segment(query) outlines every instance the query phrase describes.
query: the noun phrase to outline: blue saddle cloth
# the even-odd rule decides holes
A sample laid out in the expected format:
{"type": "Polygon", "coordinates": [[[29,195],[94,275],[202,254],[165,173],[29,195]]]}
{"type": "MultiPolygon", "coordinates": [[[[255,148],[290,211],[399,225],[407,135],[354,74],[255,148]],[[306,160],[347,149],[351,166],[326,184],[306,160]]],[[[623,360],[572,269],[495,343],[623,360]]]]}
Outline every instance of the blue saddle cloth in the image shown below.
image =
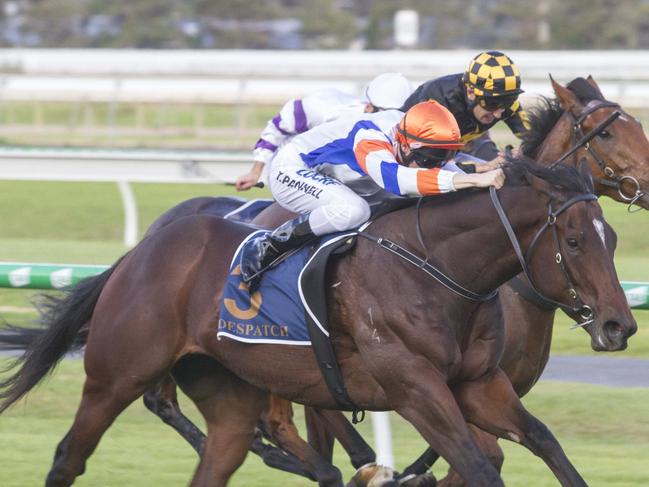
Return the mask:
{"type": "Polygon", "coordinates": [[[305,247],[294,253],[277,266],[264,273],[258,290],[251,296],[248,291],[248,286],[242,280],[240,270],[241,249],[249,240],[268,232],[260,231],[252,234],[242,243],[234,257],[221,303],[217,334],[217,338],[226,337],[239,341],[255,343],[277,343],[295,345],[311,345],[298,286],[298,276],[309,257],[310,249],[305,247]]]}
{"type": "MultiPolygon", "coordinates": [[[[300,275],[313,253],[313,245],[306,246],[292,253],[275,267],[264,272],[258,290],[250,296],[247,285],[242,280],[240,270],[241,249],[253,238],[263,235],[267,231],[261,230],[248,236],[244,242],[239,246],[231,264],[230,271],[221,302],[217,333],[217,338],[227,337],[239,341],[251,343],[269,343],[293,345],[311,345],[305,314],[308,307],[300,287],[300,275]]],[[[342,232],[339,234],[329,235],[320,240],[319,247],[349,236],[350,232],[342,232]]],[[[328,334],[318,322],[319,327],[324,334],[328,334]]]]}

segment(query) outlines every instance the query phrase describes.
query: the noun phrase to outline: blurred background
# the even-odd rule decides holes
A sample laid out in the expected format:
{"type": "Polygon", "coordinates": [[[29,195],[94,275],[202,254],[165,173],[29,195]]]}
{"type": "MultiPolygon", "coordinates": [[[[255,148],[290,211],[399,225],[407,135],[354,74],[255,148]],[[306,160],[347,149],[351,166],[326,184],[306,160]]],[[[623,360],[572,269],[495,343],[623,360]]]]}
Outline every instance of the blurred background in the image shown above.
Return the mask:
{"type": "Polygon", "coordinates": [[[109,3],[97,0],[1,1],[0,36],[0,141],[10,144],[133,147],[173,147],[248,150],[255,141],[262,126],[288,98],[305,95],[325,86],[360,94],[365,83],[381,71],[400,71],[416,83],[462,70],[477,52],[491,47],[506,51],[521,68],[527,98],[539,93],[549,95],[548,73],[564,83],[577,76],[593,75],[609,98],[619,101],[643,117],[649,104],[649,57],[642,49],[649,48],[649,2],[642,0],[575,0],[473,1],[223,0],[116,0],[109,3]]]}
{"type": "MultiPolygon", "coordinates": [[[[270,197],[266,188],[238,194],[224,183],[247,171],[252,161],[251,149],[264,125],[286,101],[331,86],[360,96],[368,80],[384,71],[400,71],[416,84],[465,69],[470,59],[481,50],[497,49],[506,52],[521,69],[524,107],[534,105],[539,94],[552,97],[548,74],[564,84],[579,76],[593,75],[605,96],[644,122],[649,118],[649,0],[210,0],[0,0],[0,261],[17,262],[23,280],[31,263],[108,265],[134,244],[157,216],[183,200],[196,196],[238,195],[248,198],[270,197]]],[[[649,388],[542,380],[525,399],[525,405],[550,426],[589,485],[625,487],[649,485],[649,388]]],[[[67,430],[77,406],[84,375],[81,360],[65,360],[52,380],[0,418],[0,485],[19,487],[42,484],[56,446],[67,430]]],[[[129,408],[106,434],[78,486],[154,485],[173,486],[186,484],[197,461],[193,451],[138,403],[129,408]]],[[[620,279],[649,286],[649,247],[644,239],[649,229],[646,212],[628,214],[625,206],[601,199],[607,219],[619,234],[616,262],[620,279]]],[[[521,447],[507,442],[504,475],[507,485],[556,486],[556,480],[540,461],[521,447]]],[[[587,370],[593,374],[621,359],[637,368],[627,376],[649,370],[649,311],[633,310],[640,328],[625,352],[587,370]]],[[[315,485],[307,480],[268,469],[252,454],[231,484],[237,487],[315,485]]],[[[37,317],[32,304],[35,290],[0,289],[0,318],[16,325],[32,325],[37,317]]],[[[555,324],[552,356],[602,358],[590,350],[588,337],[582,330],[568,331],[569,321],[562,313],[555,324]]],[[[395,465],[401,469],[423,451],[424,444],[411,427],[395,416],[391,417],[395,465]]],[[[340,447],[333,458],[347,480],[354,472],[340,447]]],[[[495,127],[491,134],[499,144],[515,142],[508,130],[495,127]]],[[[202,424],[191,404],[181,397],[181,403],[191,417],[202,424]]],[[[372,443],[372,426],[368,420],[359,428],[372,443]]],[[[436,466],[438,477],[446,471],[443,463],[436,466]]],[[[295,420],[302,427],[300,409],[295,420]]]]}

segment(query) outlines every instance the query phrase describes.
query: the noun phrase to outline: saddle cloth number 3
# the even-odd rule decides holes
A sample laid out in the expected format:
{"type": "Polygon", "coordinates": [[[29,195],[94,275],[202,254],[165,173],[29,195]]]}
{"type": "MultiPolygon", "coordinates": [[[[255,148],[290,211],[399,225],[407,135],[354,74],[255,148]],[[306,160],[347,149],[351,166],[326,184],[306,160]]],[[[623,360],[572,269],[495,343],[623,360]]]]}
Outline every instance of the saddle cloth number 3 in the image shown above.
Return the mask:
{"type": "MultiPolygon", "coordinates": [[[[224,305],[229,313],[235,317],[242,320],[250,320],[257,316],[262,303],[262,296],[260,291],[257,291],[249,297],[250,306],[248,308],[244,309],[239,308],[235,300],[230,298],[223,299],[224,305]]],[[[239,290],[248,291],[249,285],[242,281],[239,285],[239,290]]],[[[241,275],[240,265],[237,265],[230,275],[241,275]]]]}

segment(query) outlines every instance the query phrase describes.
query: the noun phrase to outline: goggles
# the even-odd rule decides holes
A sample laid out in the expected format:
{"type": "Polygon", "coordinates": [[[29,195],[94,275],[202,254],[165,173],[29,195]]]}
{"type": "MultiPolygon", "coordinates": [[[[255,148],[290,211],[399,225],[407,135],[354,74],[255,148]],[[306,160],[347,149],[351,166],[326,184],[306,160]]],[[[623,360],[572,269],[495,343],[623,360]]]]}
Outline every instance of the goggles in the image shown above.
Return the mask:
{"type": "Polygon", "coordinates": [[[407,158],[409,163],[414,161],[419,167],[426,168],[443,167],[447,161],[453,158],[457,154],[458,150],[454,149],[430,147],[422,147],[411,151],[407,158]]]}
{"type": "Polygon", "coordinates": [[[489,97],[477,97],[476,101],[479,106],[488,111],[492,112],[496,111],[500,109],[506,109],[510,107],[518,98],[518,94],[513,95],[509,95],[489,97]]]}

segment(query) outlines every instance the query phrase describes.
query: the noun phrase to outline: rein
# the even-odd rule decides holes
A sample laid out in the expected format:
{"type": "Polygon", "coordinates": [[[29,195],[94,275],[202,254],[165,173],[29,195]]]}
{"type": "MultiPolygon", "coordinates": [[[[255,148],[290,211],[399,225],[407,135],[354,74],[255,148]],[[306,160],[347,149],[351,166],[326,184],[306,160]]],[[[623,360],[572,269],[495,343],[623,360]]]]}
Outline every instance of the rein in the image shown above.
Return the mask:
{"type": "Polygon", "coordinates": [[[484,294],[477,293],[470,290],[458,283],[428,262],[429,259],[428,252],[423,240],[423,236],[421,231],[420,208],[423,198],[419,198],[416,209],[417,217],[417,225],[416,226],[417,238],[425,253],[425,260],[396,243],[388,239],[382,237],[378,237],[365,233],[365,229],[369,226],[369,223],[361,227],[358,232],[358,236],[362,237],[374,242],[380,247],[396,255],[424,272],[452,292],[464,298],[472,301],[481,302],[487,301],[495,297],[498,293],[498,289],[484,294]]]}
{"type": "Polygon", "coordinates": [[[548,203],[548,216],[546,221],[533,238],[526,255],[524,256],[518,240],[506,214],[498,198],[495,188],[491,187],[489,189],[492,202],[504,227],[531,288],[544,301],[569,312],[577,313],[584,321],[573,326],[573,328],[586,326],[594,321],[594,313],[591,307],[585,304],[578,294],[573,284],[563,259],[556,223],[559,215],[575,204],[582,201],[593,201],[598,199],[593,193],[577,195],[567,201],[554,212],[551,203],[548,203]],[[576,304],[566,304],[549,298],[542,294],[534,284],[529,271],[528,262],[537,243],[542,235],[548,228],[552,228],[553,235],[556,248],[555,261],[559,266],[567,284],[569,295],[576,304]]]}
{"type": "Polygon", "coordinates": [[[600,184],[616,189],[621,198],[628,203],[627,211],[634,212],[641,210],[641,206],[632,210],[633,205],[647,193],[641,190],[639,182],[632,176],[617,176],[615,172],[599,155],[589,142],[600,134],[614,121],[622,114],[618,109],[597,126],[584,136],[581,125],[587,117],[599,109],[609,107],[620,108],[620,105],[613,102],[605,101],[586,110],[577,117],[576,117],[568,110],[573,120],[573,131],[577,140],[572,148],[564,154],[549,167],[552,168],[570,156],[575,154],[582,146],[591,155],[605,176],[605,179],[596,179],[600,184]],[[626,180],[635,186],[634,195],[630,196],[624,193],[623,184],[626,180]]]}

